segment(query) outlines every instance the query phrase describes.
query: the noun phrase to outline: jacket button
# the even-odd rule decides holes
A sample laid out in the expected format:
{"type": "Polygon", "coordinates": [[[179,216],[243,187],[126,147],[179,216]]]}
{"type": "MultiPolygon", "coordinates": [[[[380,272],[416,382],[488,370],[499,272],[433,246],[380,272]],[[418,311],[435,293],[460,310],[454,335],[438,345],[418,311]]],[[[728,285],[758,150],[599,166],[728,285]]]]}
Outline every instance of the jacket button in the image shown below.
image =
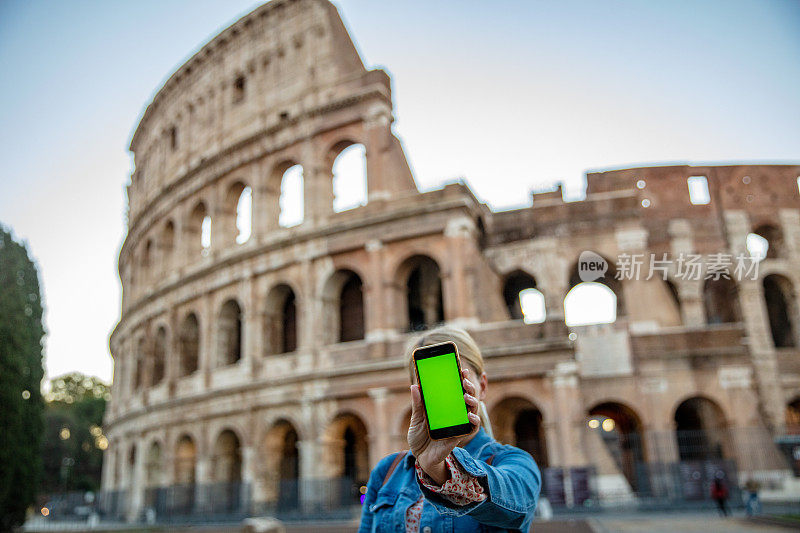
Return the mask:
{"type": "Polygon", "coordinates": [[[423,533],[431,533],[432,530],[431,527],[427,526],[425,526],[422,530],[423,533]]]}

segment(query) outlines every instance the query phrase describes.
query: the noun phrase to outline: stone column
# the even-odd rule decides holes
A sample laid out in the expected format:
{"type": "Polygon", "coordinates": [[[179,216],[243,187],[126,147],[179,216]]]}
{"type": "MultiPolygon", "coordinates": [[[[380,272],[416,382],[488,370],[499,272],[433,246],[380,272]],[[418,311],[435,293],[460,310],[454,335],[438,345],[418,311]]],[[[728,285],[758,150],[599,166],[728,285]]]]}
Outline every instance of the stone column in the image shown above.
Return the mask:
{"type": "Polygon", "coordinates": [[[368,389],[367,393],[372,398],[374,406],[375,418],[368,428],[369,436],[370,465],[376,465],[380,459],[391,452],[390,433],[387,405],[388,389],[384,387],[368,389]]]}
{"type": "Polygon", "coordinates": [[[703,300],[703,280],[685,279],[678,279],[675,284],[680,302],[680,307],[682,324],[689,326],[701,326],[706,324],[707,322],[703,300]]]}
{"type": "Polygon", "coordinates": [[[313,227],[322,226],[333,213],[333,182],[332,168],[328,168],[325,162],[325,154],[318,154],[313,142],[309,140],[304,144],[302,153],[303,165],[304,217],[303,224],[308,224],[313,227]]]}
{"type": "Polygon", "coordinates": [[[321,460],[320,447],[321,445],[317,439],[312,438],[299,441],[297,443],[299,457],[300,489],[300,506],[304,512],[313,512],[321,506],[323,493],[321,485],[325,478],[320,475],[321,469],[320,458],[321,460]]]}
{"type": "Polygon", "coordinates": [[[776,385],[780,384],[776,354],[772,340],[770,326],[763,293],[763,287],[760,280],[743,280],[738,284],[739,301],[750,346],[750,352],[755,373],[761,408],[767,423],[772,430],[779,433],[783,432],[785,424],[783,399],[781,389],[776,385]]]}
{"type": "Polygon", "coordinates": [[[473,282],[472,271],[468,277],[467,270],[467,265],[473,253],[476,253],[475,242],[477,230],[474,221],[470,218],[465,216],[450,219],[447,224],[444,233],[448,248],[449,264],[442,266],[450,273],[443,284],[444,296],[445,317],[449,323],[454,323],[462,327],[476,325],[479,321],[477,314],[475,293],[473,284],[467,281],[473,282]]]}
{"type": "Polygon", "coordinates": [[[214,360],[216,353],[214,342],[215,337],[214,330],[215,323],[214,316],[215,311],[212,307],[213,300],[211,296],[207,294],[201,300],[199,312],[201,316],[201,330],[200,334],[201,340],[199,351],[199,370],[203,376],[204,383],[206,387],[210,386],[211,380],[211,372],[215,365],[214,360]]]}
{"type": "Polygon", "coordinates": [[[127,497],[129,504],[126,517],[128,522],[136,521],[141,513],[144,500],[144,464],[146,456],[143,439],[134,439],[136,447],[135,463],[133,467],[133,471],[129,473],[131,482],[129,485],[131,491],[127,497]]]}
{"type": "Polygon", "coordinates": [[[252,187],[252,237],[256,237],[260,242],[267,235],[279,227],[278,223],[280,211],[280,179],[274,180],[271,174],[271,162],[263,161],[257,167],[257,174],[252,187]]]}
{"type": "Polygon", "coordinates": [[[368,202],[383,201],[390,199],[393,194],[417,190],[400,143],[391,132],[392,115],[390,105],[381,103],[375,105],[368,111],[368,116],[364,122],[366,137],[365,145],[367,166],[367,176],[368,202]]]}
{"type": "Polygon", "coordinates": [[[560,452],[559,462],[558,466],[566,467],[583,466],[587,464],[583,443],[582,435],[584,431],[585,416],[581,409],[582,404],[578,387],[577,363],[570,362],[556,364],[556,369],[550,374],[550,378],[554,392],[556,411],[557,445],[560,452]]]}
{"type": "Polygon", "coordinates": [[[260,368],[263,356],[265,352],[263,329],[262,327],[264,318],[263,313],[263,304],[259,297],[258,284],[255,274],[251,274],[249,278],[249,301],[247,307],[245,330],[246,348],[245,352],[250,373],[255,376],[260,368]]]}
{"type": "Polygon", "coordinates": [[[243,488],[240,493],[241,501],[241,507],[249,513],[249,507],[252,501],[252,491],[255,484],[256,464],[255,465],[256,456],[254,446],[241,446],[241,453],[242,459],[241,470],[242,476],[241,480],[243,488]]]}

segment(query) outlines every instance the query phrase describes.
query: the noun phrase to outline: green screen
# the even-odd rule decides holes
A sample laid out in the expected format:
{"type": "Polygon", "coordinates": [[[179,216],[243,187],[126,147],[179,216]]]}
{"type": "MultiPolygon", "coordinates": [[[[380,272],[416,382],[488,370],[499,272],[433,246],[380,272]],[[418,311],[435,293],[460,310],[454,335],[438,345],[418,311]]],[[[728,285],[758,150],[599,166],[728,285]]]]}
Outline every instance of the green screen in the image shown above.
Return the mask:
{"type": "Polygon", "coordinates": [[[454,352],[419,360],[417,362],[420,384],[424,397],[425,405],[431,430],[457,425],[465,424],[469,422],[467,410],[463,395],[463,391],[454,352]]]}

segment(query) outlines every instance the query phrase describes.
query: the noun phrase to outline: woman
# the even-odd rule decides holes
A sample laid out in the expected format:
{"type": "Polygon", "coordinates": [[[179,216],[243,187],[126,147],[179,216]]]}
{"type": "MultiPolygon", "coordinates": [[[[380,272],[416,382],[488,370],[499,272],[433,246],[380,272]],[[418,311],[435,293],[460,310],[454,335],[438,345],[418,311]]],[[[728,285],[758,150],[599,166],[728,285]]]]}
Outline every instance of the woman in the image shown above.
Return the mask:
{"type": "Polygon", "coordinates": [[[518,530],[527,532],[531,525],[541,484],[540,471],[531,455],[515,446],[501,444],[494,440],[484,402],[488,385],[480,351],[472,337],[461,328],[441,327],[424,334],[408,347],[406,357],[412,384],[410,388],[412,412],[408,434],[409,450],[384,457],[373,470],[369,479],[361,517],[360,532],[403,531],[410,533],[469,532],[473,531],[518,530]],[[469,419],[476,427],[469,435],[433,441],[429,438],[424,411],[414,370],[412,352],[416,347],[452,340],[457,345],[462,365],[462,376],[469,419]]]}

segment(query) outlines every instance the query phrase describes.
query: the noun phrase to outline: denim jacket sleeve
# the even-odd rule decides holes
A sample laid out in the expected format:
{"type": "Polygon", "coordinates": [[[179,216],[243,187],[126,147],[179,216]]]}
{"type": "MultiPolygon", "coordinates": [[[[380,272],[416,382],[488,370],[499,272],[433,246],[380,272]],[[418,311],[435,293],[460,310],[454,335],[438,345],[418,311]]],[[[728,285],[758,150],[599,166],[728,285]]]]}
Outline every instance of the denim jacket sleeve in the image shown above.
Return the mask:
{"type": "Polygon", "coordinates": [[[376,499],[378,491],[381,487],[384,478],[392,462],[397,454],[391,454],[380,461],[372,471],[368,480],[365,498],[363,504],[359,529],[359,533],[366,533],[372,531],[372,522],[374,518],[374,514],[371,509],[376,499]]]}
{"type": "Polygon", "coordinates": [[[531,455],[521,449],[503,444],[501,451],[495,455],[491,466],[482,460],[474,458],[464,448],[456,447],[452,452],[455,458],[468,473],[478,479],[488,496],[484,501],[458,506],[437,494],[418,482],[423,494],[442,515],[459,516],[468,515],[483,524],[502,528],[527,530],[532,521],[541,486],[541,475],[539,469],[531,455]]]}

